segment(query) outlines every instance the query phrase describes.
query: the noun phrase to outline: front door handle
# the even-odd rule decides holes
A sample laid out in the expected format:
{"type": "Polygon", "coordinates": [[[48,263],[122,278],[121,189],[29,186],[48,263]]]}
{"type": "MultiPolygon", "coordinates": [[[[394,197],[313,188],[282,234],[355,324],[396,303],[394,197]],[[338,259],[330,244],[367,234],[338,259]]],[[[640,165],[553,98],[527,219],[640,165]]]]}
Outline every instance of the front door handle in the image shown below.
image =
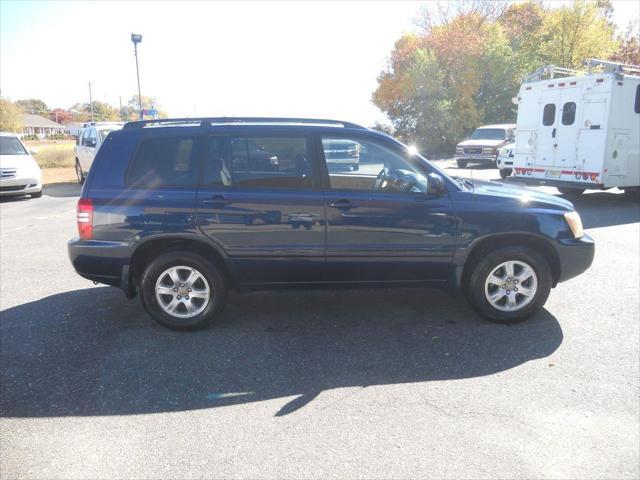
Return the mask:
{"type": "Polygon", "coordinates": [[[341,199],[334,202],[329,203],[329,206],[333,208],[342,209],[350,209],[355,207],[355,205],[351,202],[350,201],[345,199],[341,199]]]}
{"type": "Polygon", "coordinates": [[[554,127],[552,131],[552,138],[555,138],[556,136],[556,128],[554,127]]]}
{"type": "Polygon", "coordinates": [[[203,200],[202,203],[206,205],[216,206],[220,207],[228,205],[232,203],[232,200],[228,199],[221,195],[214,195],[212,198],[203,200]]]}

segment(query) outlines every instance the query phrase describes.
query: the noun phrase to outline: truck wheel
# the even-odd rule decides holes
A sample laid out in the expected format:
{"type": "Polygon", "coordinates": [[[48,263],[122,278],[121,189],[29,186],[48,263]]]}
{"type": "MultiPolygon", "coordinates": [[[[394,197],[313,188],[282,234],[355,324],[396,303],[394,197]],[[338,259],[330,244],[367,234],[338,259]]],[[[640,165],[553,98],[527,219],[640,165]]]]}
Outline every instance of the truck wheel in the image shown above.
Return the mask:
{"type": "Polygon", "coordinates": [[[504,179],[508,178],[512,173],[512,169],[501,169],[499,170],[500,176],[503,180],[504,179]]]}
{"type": "Polygon", "coordinates": [[[578,196],[584,193],[585,189],[575,188],[557,187],[558,190],[561,194],[569,196],[578,196]]]}
{"type": "Polygon", "coordinates": [[[539,311],[545,303],[549,295],[552,284],[551,270],[546,260],[537,252],[525,247],[505,247],[493,251],[483,257],[474,267],[467,285],[467,296],[475,310],[490,321],[498,323],[513,323],[524,320],[539,311]]]}
{"type": "Polygon", "coordinates": [[[76,159],[75,164],[75,169],[79,184],[82,186],[85,180],[85,177],[78,159],[76,159]]]}
{"type": "Polygon", "coordinates": [[[161,255],[149,264],[142,275],[140,289],[143,304],[148,313],[160,324],[173,330],[194,330],[207,326],[220,316],[225,303],[227,290],[222,276],[214,265],[199,255],[184,251],[173,251],[161,255]]]}
{"type": "Polygon", "coordinates": [[[625,197],[626,197],[632,200],[640,200],[640,187],[624,187],[624,191],[625,197]]]}
{"type": "Polygon", "coordinates": [[[467,161],[461,160],[456,160],[458,168],[466,168],[467,164],[467,161]]]}

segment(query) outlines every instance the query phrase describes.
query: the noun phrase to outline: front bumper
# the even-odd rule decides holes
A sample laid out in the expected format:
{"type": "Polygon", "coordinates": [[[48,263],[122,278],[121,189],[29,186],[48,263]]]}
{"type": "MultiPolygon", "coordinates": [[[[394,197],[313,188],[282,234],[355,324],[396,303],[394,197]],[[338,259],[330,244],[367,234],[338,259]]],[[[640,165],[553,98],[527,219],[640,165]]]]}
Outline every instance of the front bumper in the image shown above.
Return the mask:
{"type": "Polygon", "coordinates": [[[129,273],[129,264],[133,249],[133,245],[126,242],[119,242],[92,240],[84,240],[76,237],[68,242],[68,253],[71,263],[78,274],[91,281],[121,288],[130,298],[135,295],[134,286],[130,284],[129,273]]]}
{"type": "Polygon", "coordinates": [[[572,278],[586,271],[591,265],[593,261],[595,253],[595,243],[589,235],[585,234],[580,239],[566,239],[558,241],[557,245],[557,249],[560,261],[560,274],[557,282],[562,282],[572,278]]]}
{"type": "Polygon", "coordinates": [[[37,193],[42,190],[42,182],[41,177],[35,176],[28,176],[30,177],[13,178],[0,180],[0,196],[19,195],[37,193]]]}
{"type": "Polygon", "coordinates": [[[457,161],[475,162],[482,163],[496,163],[496,155],[457,155],[453,158],[457,161]]]}

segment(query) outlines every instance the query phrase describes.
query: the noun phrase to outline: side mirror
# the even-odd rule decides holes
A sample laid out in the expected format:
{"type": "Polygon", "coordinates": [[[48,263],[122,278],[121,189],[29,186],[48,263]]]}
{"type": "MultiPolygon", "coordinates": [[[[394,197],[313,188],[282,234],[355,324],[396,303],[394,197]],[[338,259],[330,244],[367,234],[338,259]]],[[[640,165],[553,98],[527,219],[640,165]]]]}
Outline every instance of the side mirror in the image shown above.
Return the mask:
{"type": "Polygon", "coordinates": [[[31,148],[30,147],[29,152],[32,155],[36,155],[38,154],[38,150],[35,148],[31,148]]]}
{"type": "Polygon", "coordinates": [[[446,193],[446,189],[443,178],[439,174],[433,173],[429,173],[427,179],[428,182],[427,187],[427,195],[437,196],[446,193]]]}

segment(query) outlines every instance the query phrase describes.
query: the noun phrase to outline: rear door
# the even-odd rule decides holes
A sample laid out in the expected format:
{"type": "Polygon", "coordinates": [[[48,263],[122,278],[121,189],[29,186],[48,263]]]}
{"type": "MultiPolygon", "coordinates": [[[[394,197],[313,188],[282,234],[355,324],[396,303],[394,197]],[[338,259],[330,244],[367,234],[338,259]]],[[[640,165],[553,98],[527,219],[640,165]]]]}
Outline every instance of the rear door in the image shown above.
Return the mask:
{"type": "Polygon", "coordinates": [[[573,170],[576,163],[577,147],[577,141],[580,129],[582,110],[582,106],[581,97],[582,89],[578,87],[560,89],[561,94],[560,99],[560,109],[557,120],[556,135],[556,148],[554,160],[554,166],[558,167],[562,170],[573,170]]]}
{"type": "Polygon", "coordinates": [[[543,91],[541,96],[539,112],[537,144],[536,153],[536,166],[553,166],[556,147],[558,108],[560,101],[560,95],[558,90],[543,91]]]}
{"type": "Polygon", "coordinates": [[[235,265],[239,282],[246,285],[311,282],[320,280],[324,263],[325,215],[322,192],[314,182],[313,150],[310,139],[306,135],[248,133],[235,135],[208,137],[203,173],[197,196],[197,223],[200,229],[226,252],[235,265]]]}

